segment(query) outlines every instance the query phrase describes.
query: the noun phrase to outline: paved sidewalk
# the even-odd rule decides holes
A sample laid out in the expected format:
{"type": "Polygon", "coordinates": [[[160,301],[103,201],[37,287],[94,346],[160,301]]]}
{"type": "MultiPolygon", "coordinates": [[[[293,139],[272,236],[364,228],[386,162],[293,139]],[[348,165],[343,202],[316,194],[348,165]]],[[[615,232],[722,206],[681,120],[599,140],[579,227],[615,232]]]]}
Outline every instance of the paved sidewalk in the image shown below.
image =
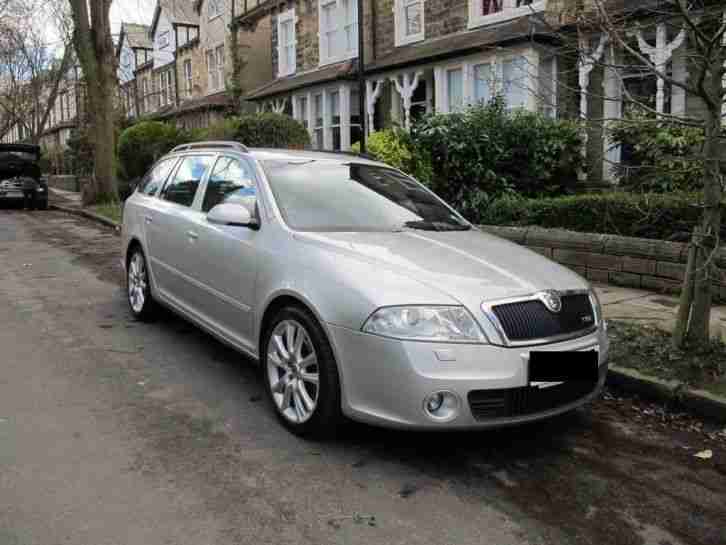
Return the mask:
{"type": "MultiPolygon", "coordinates": [[[[609,285],[600,284],[595,286],[603,306],[603,313],[606,319],[627,321],[653,324],[667,331],[672,331],[678,307],[678,297],[645,290],[626,288],[609,285]]],[[[713,306],[711,320],[711,335],[726,340],[726,306],[713,306]]]]}
{"type": "Polygon", "coordinates": [[[81,194],[78,192],[67,191],[56,188],[50,187],[49,191],[52,201],[56,204],[60,204],[65,206],[81,208],[82,206],[81,194]]]}

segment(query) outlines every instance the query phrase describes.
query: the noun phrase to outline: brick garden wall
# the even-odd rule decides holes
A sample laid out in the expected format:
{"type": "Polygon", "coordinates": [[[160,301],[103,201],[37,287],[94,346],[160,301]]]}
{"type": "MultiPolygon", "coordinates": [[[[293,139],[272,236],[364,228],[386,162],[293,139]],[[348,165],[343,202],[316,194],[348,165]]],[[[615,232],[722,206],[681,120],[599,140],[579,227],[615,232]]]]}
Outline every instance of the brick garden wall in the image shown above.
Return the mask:
{"type": "MultiPolygon", "coordinates": [[[[481,225],[481,229],[525,246],[566,266],[592,281],[628,287],[647,289],[665,293],[678,293],[685,273],[688,245],[684,243],[610,235],[583,233],[554,229],[546,229],[534,227],[506,227],[481,225]]],[[[714,294],[717,300],[726,301],[726,248],[722,248],[715,259],[717,278],[714,294]]]]}

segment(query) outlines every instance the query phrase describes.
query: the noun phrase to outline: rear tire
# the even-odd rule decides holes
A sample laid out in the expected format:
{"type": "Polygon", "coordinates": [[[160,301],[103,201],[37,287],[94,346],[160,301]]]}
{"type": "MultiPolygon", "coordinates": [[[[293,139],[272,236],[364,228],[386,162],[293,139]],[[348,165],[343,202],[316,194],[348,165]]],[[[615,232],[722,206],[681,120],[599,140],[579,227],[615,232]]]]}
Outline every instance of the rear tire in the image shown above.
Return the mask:
{"type": "Polygon", "coordinates": [[[294,434],[304,437],[323,438],[335,435],[343,423],[339,374],[332,349],[324,331],[315,317],[307,310],[299,306],[286,306],[275,315],[264,333],[261,345],[261,362],[267,394],[281,423],[294,434]]]}
{"type": "Polygon", "coordinates": [[[153,319],[157,313],[158,307],[151,294],[149,274],[145,255],[139,246],[135,246],[130,253],[127,264],[126,271],[126,287],[127,301],[132,314],[138,321],[149,321],[153,319]]]}

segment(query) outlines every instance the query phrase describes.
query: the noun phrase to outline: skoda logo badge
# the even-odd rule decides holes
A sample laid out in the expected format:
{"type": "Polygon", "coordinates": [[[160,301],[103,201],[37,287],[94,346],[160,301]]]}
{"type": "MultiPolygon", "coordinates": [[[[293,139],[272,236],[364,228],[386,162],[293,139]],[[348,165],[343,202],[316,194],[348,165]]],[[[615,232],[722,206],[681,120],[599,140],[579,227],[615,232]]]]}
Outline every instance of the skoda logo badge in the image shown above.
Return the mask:
{"type": "Polygon", "coordinates": [[[548,310],[553,313],[559,313],[562,308],[562,301],[560,296],[558,292],[553,290],[547,290],[539,293],[538,297],[548,310]]]}

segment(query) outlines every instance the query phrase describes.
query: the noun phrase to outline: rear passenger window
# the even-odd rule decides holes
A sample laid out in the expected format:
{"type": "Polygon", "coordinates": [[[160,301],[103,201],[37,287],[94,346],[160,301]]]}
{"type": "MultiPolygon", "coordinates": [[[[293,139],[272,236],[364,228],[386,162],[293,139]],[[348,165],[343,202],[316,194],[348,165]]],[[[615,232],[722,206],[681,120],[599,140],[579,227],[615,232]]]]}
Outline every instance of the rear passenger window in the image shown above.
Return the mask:
{"type": "Polygon", "coordinates": [[[208,155],[197,155],[184,157],[175,173],[166,184],[162,190],[161,197],[166,200],[185,206],[191,206],[193,202],[198,187],[205,173],[212,164],[213,157],[208,155]]]}
{"type": "Polygon", "coordinates": [[[216,205],[225,202],[238,202],[245,205],[247,198],[255,196],[255,188],[251,168],[247,163],[239,159],[230,157],[220,157],[217,161],[208,180],[202,207],[202,212],[207,212],[216,205]]]}
{"type": "Polygon", "coordinates": [[[176,158],[169,158],[160,161],[146,174],[139,185],[139,192],[148,195],[154,195],[158,189],[164,182],[176,163],[176,158]]]}

